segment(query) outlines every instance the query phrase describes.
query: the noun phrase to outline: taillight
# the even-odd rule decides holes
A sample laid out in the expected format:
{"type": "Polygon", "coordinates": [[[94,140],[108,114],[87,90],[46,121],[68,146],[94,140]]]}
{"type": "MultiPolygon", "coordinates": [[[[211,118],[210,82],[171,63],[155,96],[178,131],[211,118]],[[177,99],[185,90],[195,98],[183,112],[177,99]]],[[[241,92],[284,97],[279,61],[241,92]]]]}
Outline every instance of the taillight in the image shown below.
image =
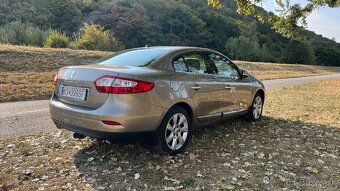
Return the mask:
{"type": "Polygon", "coordinates": [[[58,86],[58,83],[59,71],[58,71],[54,78],[53,84],[55,87],[58,86]]]}
{"type": "Polygon", "coordinates": [[[110,76],[105,76],[98,78],[94,83],[96,88],[98,92],[105,93],[110,93],[111,89],[111,86],[115,78],[116,77],[110,76]]]}
{"type": "Polygon", "coordinates": [[[126,78],[117,77],[109,76],[105,76],[98,78],[94,83],[96,88],[98,92],[104,93],[117,94],[125,94],[140,93],[150,91],[154,88],[155,84],[150,82],[146,82],[144,81],[126,78]]]}

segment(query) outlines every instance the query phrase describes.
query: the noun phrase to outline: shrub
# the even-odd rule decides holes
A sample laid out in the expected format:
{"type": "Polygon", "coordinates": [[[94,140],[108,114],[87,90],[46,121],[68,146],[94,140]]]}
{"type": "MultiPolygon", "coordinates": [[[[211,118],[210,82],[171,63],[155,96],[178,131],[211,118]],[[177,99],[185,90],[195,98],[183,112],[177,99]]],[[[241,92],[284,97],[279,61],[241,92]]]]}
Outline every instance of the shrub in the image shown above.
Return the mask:
{"type": "Polygon", "coordinates": [[[46,33],[46,32],[35,26],[34,26],[30,23],[22,23],[19,21],[14,21],[2,27],[0,31],[0,40],[2,43],[6,43],[18,45],[25,45],[42,46],[45,39],[46,33]]]}
{"type": "Polygon", "coordinates": [[[102,26],[94,24],[85,24],[85,26],[80,29],[80,35],[72,45],[73,48],[82,49],[94,50],[111,51],[116,51],[122,49],[123,47],[122,45],[110,31],[104,29],[102,26]]]}
{"type": "Polygon", "coordinates": [[[69,40],[67,36],[63,33],[56,31],[52,31],[47,37],[44,44],[44,47],[53,48],[64,48],[68,47],[69,43],[69,40]]]}

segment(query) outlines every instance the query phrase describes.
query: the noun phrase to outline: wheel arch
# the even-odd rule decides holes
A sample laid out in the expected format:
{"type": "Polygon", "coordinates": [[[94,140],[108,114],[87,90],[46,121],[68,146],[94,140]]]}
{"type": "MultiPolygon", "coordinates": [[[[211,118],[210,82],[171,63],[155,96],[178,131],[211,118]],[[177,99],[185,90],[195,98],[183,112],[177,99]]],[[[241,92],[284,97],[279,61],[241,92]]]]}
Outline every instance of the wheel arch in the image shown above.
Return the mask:
{"type": "Polygon", "coordinates": [[[193,110],[192,108],[188,103],[184,102],[180,102],[176,103],[169,108],[169,110],[170,110],[175,107],[180,107],[184,109],[188,114],[190,118],[191,122],[193,122],[193,110]]]}
{"type": "Polygon", "coordinates": [[[263,89],[259,89],[257,90],[255,95],[260,94],[262,97],[264,102],[265,98],[265,93],[263,89]]]}
{"type": "Polygon", "coordinates": [[[192,128],[193,127],[195,123],[194,118],[194,110],[190,104],[183,101],[178,101],[180,102],[177,102],[173,104],[162,114],[161,119],[157,128],[158,130],[163,120],[166,115],[172,108],[176,107],[180,107],[184,109],[188,114],[190,118],[192,124],[192,128]]]}

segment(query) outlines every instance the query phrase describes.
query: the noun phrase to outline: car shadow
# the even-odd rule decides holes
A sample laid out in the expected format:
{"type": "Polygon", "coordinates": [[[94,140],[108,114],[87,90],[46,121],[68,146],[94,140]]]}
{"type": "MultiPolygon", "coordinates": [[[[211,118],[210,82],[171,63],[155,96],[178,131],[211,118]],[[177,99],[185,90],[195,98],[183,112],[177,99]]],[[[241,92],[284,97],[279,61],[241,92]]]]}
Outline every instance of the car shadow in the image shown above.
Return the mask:
{"type": "Polygon", "coordinates": [[[83,176],[84,181],[96,189],[113,190],[126,190],[131,189],[144,190],[181,189],[205,189],[209,190],[217,188],[226,189],[285,189],[283,188],[302,190],[338,189],[340,184],[340,167],[339,163],[340,151],[339,143],[340,137],[340,129],[318,124],[305,123],[301,121],[291,121],[264,116],[259,122],[249,122],[238,119],[214,126],[198,129],[194,131],[190,144],[185,152],[176,156],[161,156],[154,152],[150,146],[141,144],[129,145],[113,145],[104,141],[95,141],[89,146],[79,151],[75,156],[75,166],[83,176]]]}

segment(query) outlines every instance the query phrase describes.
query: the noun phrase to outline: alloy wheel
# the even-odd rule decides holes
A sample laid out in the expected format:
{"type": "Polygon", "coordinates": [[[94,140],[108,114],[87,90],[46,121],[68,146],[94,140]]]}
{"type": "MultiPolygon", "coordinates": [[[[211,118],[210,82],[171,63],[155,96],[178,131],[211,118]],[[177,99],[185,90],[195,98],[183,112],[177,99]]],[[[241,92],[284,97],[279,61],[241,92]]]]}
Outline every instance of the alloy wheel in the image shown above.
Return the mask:
{"type": "Polygon", "coordinates": [[[170,119],[167,124],[165,132],[165,138],[167,146],[172,150],[177,150],[181,148],[185,143],[188,137],[188,125],[189,127],[188,121],[185,115],[181,113],[175,113],[170,119]]]}
{"type": "Polygon", "coordinates": [[[253,117],[255,120],[259,119],[262,113],[263,102],[261,97],[259,96],[257,96],[254,101],[253,106],[253,117]]]}

